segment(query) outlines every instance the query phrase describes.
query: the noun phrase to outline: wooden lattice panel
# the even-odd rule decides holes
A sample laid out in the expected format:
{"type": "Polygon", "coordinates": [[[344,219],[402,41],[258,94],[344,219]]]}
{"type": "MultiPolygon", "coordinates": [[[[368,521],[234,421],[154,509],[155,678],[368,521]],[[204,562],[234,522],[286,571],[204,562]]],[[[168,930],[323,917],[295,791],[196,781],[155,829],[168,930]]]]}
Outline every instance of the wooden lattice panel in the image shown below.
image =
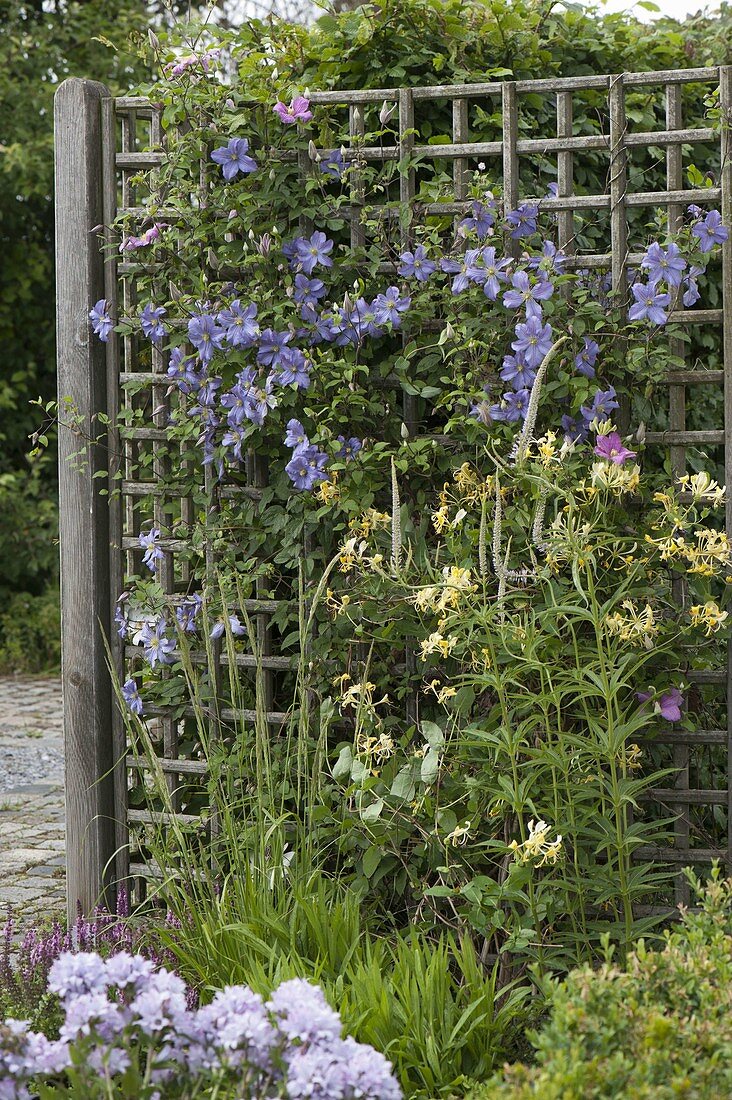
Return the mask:
{"type": "MultiPolygon", "coordinates": [[[[628,270],[641,261],[643,213],[663,208],[669,231],[674,231],[689,203],[720,204],[726,225],[732,223],[732,163],[729,128],[687,124],[684,113],[687,92],[698,106],[702,95],[719,89],[722,119],[731,119],[732,69],[704,69],[445,86],[315,92],[309,100],[342,118],[350,136],[350,242],[355,251],[365,246],[363,169],[370,164],[395,164],[411,157],[415,167],[398,175],[398,202],[382,212],[385,218],[398,216],[397,203],[409,205],[412,217],[401,221],[400,247],[410,247],[415,226],[429,215],[463,215],[469,210],[468,180],[480,162],[501,190],[504,214],[529,201],[556,217],[557,243],[567,255],[567,268],[608,271],[619,300],[627,294],[628,270]],[[453,191],[448,201],[421,201],[419,191],[423,167],[448,164],[453,191]],[[699,146],[720,167],[711,187],[684,187],[686,161],[699,146]],[[438,103],[451,118],[451,142],[434,145],[420,139],[420,119],[438,103]],[[527,96],[548,101],[557,120],[552,135],[532,134],[522,107],[527,96]],[[383,101],[394,105],[395,143],[371,148],[363,143],[383,101]],[[638,95],[652,99],[659,129],[636,131],[628,105],[638,95]],[[475,112],[483,105],[501,120],[493,140],[473,139],[475,112]],[[551,163],[556,195],[532,194],[523,181],[536,178],[536,166],[551,163]],[[602,194],[586,194],[581,183],[586,157],[607,181],[602,194]],[[654,189],[644,189],[648,157],[654,162],[654,189]],[[665,186],[658,186],[658,153],[665,159],[665,186]],[[590,112],[601,123],[588,128],[583,121],[590,112]],[[586,225],[591,224],[593,247],[587,245],[586,225]]],[[[107,606],[111,609],[127,574],[141,573],[140,531],[146,524],[185,531],[193,522],[196,508],[189,494],[177,492],[166,430],[172,400],[162,352],[142,350],[136,336],[112,337],[106,346],[107,409],[111,416],[125,409],[137,418],[131,428],[110,430],[110,487],[120,491],[110,505],[111,580],[107,606]]],[[[682,864],[729,857],[732,850],[732,713],[725,728],[668,731],[662,736],[677,770],[671,788],[655,791],[655,798],[677,815],[674,848],[640,852],[682,864]],[[693,819],[697,809],[726,808],[728,846],[711,848],[693,819]],[[715,752],[714,774],[726,779],[709,787],[700,782],[699,758],[715,752]]],[[[688,454],[698,448],[718,448],[728,486],[732,481],[732,240],[723,247],[723,307],[686,309],[676,304],[669,323],[721,327],[725,369],[705,370],[692,363],[668,374],[668,429],[646,433],[647,444],[667,449],[674,474],[686,472],[688,454]],[[704,385],[724,392],[724,421],[703,431],[688,426],[696,395],[704,385]]],[[[141,98],[102,99],[102,148],[103,222],[108,228],[119,214],[146,216],[146,196],[136,177],[165,163],[164,138],[159,110],[141,98]]],[[[259,581],[253,598],[245,603],[256,624],[269,726],[274,733],[286,720],[286,706],[277,707],[276,675],[291,666],[291,656],[279,653],[270,620],[278,608],[259,581]]],[[[117,879],[128,877],[127,828],[151,821],[148,810],[128,807],[128,781],[143,765],[126,751],[123,724],[114,715],[114,757],[128,762],[115,770],[117,879]]],[[[199,567],[199,581],[215,573],[215,557],[210,545],[196,566],[186,537],[162,539],[164,558],[158,577],[169,600],[188,590],[199,567]]],[[[177,801],[180,778],[205,773],[205,763],[180,751],[178,722],[162,708],[154,717],[160,757],[176,810],[193,819],[177,801]]],[[[135,310],[135,263],[116,254],[110,233],[103,291],[115,311],[135,310]]],[[[201,468],[201,481],[210,502],[238,494],[257,500],[267,482],[267,467],[255,453],[246,462],[246,485],[213,485],[210,467],[201,468]]],[[[689,678],[726,701],[732,681],[732,661],[724,668],[694,672],[689,678]]],[[[116,671],[125,673],[140,660],[138,648],[122,645],[111,631],[116,671]]],[[[400,416],[413,436],[421,430],[418,400],[405,393],[400,416]]],[[[212,727],[238,719],[253,723],[253,710],[212,712],[212,727]]],[[[226,670],[226,654],[218,647],[211,673],[217,684],[226,670]]],[[[242,670],[256,668],[257,654],[243,651],[235,659],[242,670]]],[[[306,152],[297,159],[302,176],[313,169],[306,152]]],[[[395,272],[394,257],[385,257],[381,268],[385,275],[395,272]]],[[[181,452],[179,469],[191,471],[192,455],[181,452]]],[[[506,253],[516,255],[520,242],[505,240],[506,253]]],[[[671,352],[681,359],[685,345],[674,340],[671,352]]],[[[732,505],[727,505],[727,533],[732,538],[732,505]]],[[[202,162],[200,183],[206,188],[206,167],[202,162]]],[[[677,584],[676,597],[683,602],[683,586],[677,584]]],[[[407,673],[415,657],[407,654],[407,673]]]]}

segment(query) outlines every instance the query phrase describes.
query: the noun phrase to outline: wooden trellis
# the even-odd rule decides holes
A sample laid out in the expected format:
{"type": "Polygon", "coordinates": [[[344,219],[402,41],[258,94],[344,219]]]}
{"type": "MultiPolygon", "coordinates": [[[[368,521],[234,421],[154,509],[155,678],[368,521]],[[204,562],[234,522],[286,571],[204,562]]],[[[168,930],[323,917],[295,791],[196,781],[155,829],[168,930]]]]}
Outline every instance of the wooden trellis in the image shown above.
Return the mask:
{"type": "MultiPolygon", "coordinates": [[[[141,98],[112,98],[102,85],[72,78],[61,85],[56,96],[56,166],[59,396],[75,411],[60,428],[61,549],[69,906],[93,907],[107,884],[129,877],[129,829],[150,819],[146,810],[128,808],[128,773],[140,764],[128,755],[123,726],[112,698],[103,637],[111,638],[112,659],[119,672],[138,652],[117,643],[111,615],[126,572],[139,571],[140,500],[152,500],[150,518],[160,527],[173,498],[182,523],[192,518],[192,500],[172,489],[165,426],[169,408],[163,353],[153,348],[150,369],[139,369],[135,337],[113,337],[103,346],[91,335],[87,316],[91,303],[102,297],[126,310],[134,305],[134,266],[118,258],[109,228],[121,212],[145,216],[133,178],[164,163],[160,110],[141,98]],[[150,423],[119,435],[115,422],[118,411],[132,400],[123,386],[132,381],[152,391],[150,423]],[[147,480],[138,480],[132,472],[145,449],[151,456],[147,480]],[[72,459],[83,439],[89,441],[81,471],[72,459]],[[104,225],[107,238],[106,260],[100,255],[96,229],[104,225]],[[122,488],[112,504],[101,488],[122,488]],[[108,470],[108,481],[94,475],[108,470]]],[[[351,243],[355,249],[364,243],[362,178],[357,165],[412,158],[452,162],[452,202],[418,202],[416,170],[400,175],[400,200],[412,206],[412,224],[431,214],[463,214],[468,208],[468,174],[483,160],[500,179],[505,213],[528,200],[557,215],[558,243],[575,269],[608,269],[620,298],[627,292],[627,272],[643,255],[633,251],[629,224],[638,210],[665,209],[669,230],[677,228],[688,203],[719,204],[726,226],[732,223],[732,67],[492,83],[311,93],[311,103],[347,110],[355,168],[350,174],[351,243]],[[686,125],[682,110],[684,88],[690,85],[718,94],[722,127],[686,125]],[[397,104],[398,140],[393,146],[364,147],[365,114],[383,101],[397,104]],[[556,197],[526,195],[520,183],[522,161],[531,157],[556,158],[556,197]],[[718,171],[709,188],[684,187],[686,151],[721,143],[718,171]],[[452,142],[438,145],[420,143],[420,112],[435,100],[452,106],[452,142]],[[552,136],[527,136],[521,113],[522,98],[531,95],[556,103],[556,129],[552,136]],[[666,178],[664,190],[635,190],[633,156],[651,149],[665,150],[666,178]],[[626,97],[641,90],[656,97],[665,115],[664,129],[638,132],[629,121],[626,97]],[[502,113],[501,140],[471,141],[471,111],[486,100],[502,113]],[[602,194],[576,194],[578,173],[586,154],[607,158],[607,184],[602,194]],[[577,99],[590,92],[603,98],[604,132],[575,134],[577,99]],[[577,249],[577,224],[589,211],[607,219],[607,238],[601,251],[577,249]]],[[[674,781],[654,796],[677,816],[673,848],[640,852],[680,864],[704,862],[719,856],[729,867],[732,846],[732,706],[725,728],[668,731],[658,739],[673,747],[674,781]],[[694,807],[723,807],[727,816],[727,846],[716,849],[698,843],[691,816],[694,807]],[[699,787],[695,757],[713,746],[726,757],[726,782],[714,789],[699,787]]],[[[726,483],[732,486],[732,239],[723,246],[723,302],[714,308],[675,309],[668,320],[686,325],[720,326],[725,370],[678,369],[668,374],[668,431],[647,433],[645,442],[668,449],[675,474],[685,473],[688,449],[701,446],[723,448],[726,483]],[[687,416],[701,385],[724,391],[724,422],[713,428],[688,430],[687,416]]],[[[290,666],[290,658],[277,652],[268,623],[277,606],[258,590],[246,608],[255,616],[261,647],[268,721],[273,729],[285,721],[285,710],[276,710],[276,675],[290,666]]],[[[175,799],[179,777],[203,772],[204,764],[180,754],[176,721],[162,710],[157,717],[162,748],[160,763],[175,799]]],[[[168,538],[158,579],[170,597],[187,588],[187,566],[176,562],[186,543],[168,538]]],[[[219,497],[241,493],[257,499],[268,473],[255,454],[248,460],[246,486],[221,485],[219,497]]],[[[691,673],[696,683],[716,686],[722,700],[732,699],[732,650],[726,667],[691,673]]],[[[404,395],[403,419],[414,434],[419,428],[415,398],[404,395]]],[[[236,661],[244,668],[256,667],[254,653],[239,653],[236,661]]],[[[726,530],[732,539],[732,503],[727,503],[726,530]]],[[[411,225],[403,223],[402,246],[410,244],[411,225]]],[[[672,351],[681,357],[684,345],[675,340],[672,351]]],[[[303,173],[310,167],[306,153],[299,162],[303,173]]],[[[217,653],[216,673],[226,660],[217,653]]]]}

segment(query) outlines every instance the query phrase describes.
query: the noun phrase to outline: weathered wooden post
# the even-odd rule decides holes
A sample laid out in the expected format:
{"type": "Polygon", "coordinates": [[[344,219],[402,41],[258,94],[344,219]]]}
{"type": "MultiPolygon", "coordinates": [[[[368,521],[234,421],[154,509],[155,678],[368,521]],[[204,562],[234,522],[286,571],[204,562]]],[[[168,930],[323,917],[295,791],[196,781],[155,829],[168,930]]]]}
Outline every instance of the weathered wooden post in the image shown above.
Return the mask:
{"type": "Polygon", "coordinates": [[[87,913],[99,902],[112,879],[115,847],[114,757],[112,735],[113,696],[106,662],[105,637],[110,635],[109,549],[110,539],[107,496],[99,495],[107,480],[94,475],[109,467],[99,415],[108,409],[105,346],[92,334],[88,317],[90,306],[105,296],[104,265],[96,228],[103,222],[102,106],[111,96],[104,84],[80,79],[66,79],[55,95],[55,171],[58,393],[60,405],[59,447],[60,563],[62,611],[62,673],[66,767],[67,901],[70,921],[74,920],[77,904],[87,913]]]}

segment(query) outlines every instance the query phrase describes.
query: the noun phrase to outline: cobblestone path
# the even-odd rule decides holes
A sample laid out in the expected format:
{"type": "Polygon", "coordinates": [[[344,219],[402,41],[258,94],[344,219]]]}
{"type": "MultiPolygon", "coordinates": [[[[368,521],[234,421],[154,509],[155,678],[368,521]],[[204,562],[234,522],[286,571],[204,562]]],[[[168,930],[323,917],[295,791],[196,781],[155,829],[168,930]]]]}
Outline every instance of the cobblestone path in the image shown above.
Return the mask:
{"type": "Polygon", "coordinates": [[[61,914],[65,908],[63,758],[61,685],[59,680],[0,676],[0,915],[10,907],[24,922],[38,915],[61,914]]]}

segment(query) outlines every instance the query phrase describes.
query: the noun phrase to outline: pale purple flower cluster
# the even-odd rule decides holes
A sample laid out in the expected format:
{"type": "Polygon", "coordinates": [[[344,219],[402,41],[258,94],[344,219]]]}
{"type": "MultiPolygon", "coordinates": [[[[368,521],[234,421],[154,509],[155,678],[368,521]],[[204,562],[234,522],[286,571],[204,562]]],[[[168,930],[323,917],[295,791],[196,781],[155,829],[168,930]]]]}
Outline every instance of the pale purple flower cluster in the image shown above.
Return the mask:
{"type": "Polygon", "coordinates": [[[328,456],[309,441],[302,424],[294,418],[288,422],[285,440],[285,445],[293,449],[292,457],[284,469],[295,488],[301,491],[311,491],[318,482],[327,480],[326,468],[328,456]]]}
{"type": "MultiPolygon", "coordinates": [[[[673,294],[681,288],[683,305],[688,308],[696,303],[700,297],[697,280],[705,270],[703,266],[693,265],[687,270],[687,262],[676,243],[671,243],[664,249],[657,241],[648,247],[640,266],[647,274],[647,283],[636,282],[630,287],[634,300],[627,317],[632,321],[646,321],[654,325],[661,326],[666,324],[673,294]]],[[[691,234],[698,242],[699,251],[704,255],[728,239],[728,230],[722,223],[721,214],[715,209],[702,218],[702,212],[699,207],[692,205],[688,209],[692,217],[691,234]]]]}
{"type": "Polygon", "coordinates": [[[74,1092],[91,1087],[102,1070],[115,1082],[124,1073],[126,1093],[147,1100],[164,1095],[181,1095],[187,1086],[235,1087],[242,1100],[277,1096],[318,1100],[399,1100],[402,1094],[385,1057],[373,1048],[342,1036],[340,1016],[329,1007],[320,989],[299,978],[281,983],[268,1002],[245,986],[230,986],[216,993],[211,1003],[199,1009],[189,1006],[186,987],[178,976],[138,955],[120,952],[106,960],[94,952],[64,953],[51,965],[47,988],[60,998],[63,1017],[57,1041],[31,1031],[26,1023],[9,1020],[0,1031],[0,1097],[28,1097],[27,1084],[50,1078],[63,1081],[65,1071],[74,1068],[74,1092]]]}

